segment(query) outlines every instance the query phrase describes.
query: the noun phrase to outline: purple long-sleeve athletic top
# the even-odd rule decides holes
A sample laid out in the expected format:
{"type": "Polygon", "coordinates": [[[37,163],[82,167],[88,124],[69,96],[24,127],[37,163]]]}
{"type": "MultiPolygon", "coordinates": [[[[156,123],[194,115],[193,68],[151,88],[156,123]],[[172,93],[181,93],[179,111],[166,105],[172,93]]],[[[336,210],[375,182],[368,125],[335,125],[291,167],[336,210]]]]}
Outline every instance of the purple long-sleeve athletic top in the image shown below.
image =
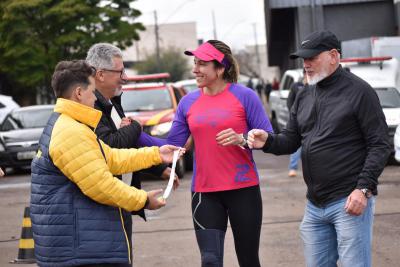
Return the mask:
{"type": "Polygon", "coordinates": [[[202,89],[189,93],[180,102],[167,140],[157,139],[143,133],[140,138],[140,143],[145,146],[169,144],[180,146],[184,146],[189,136],[193,136],[195,146],[192,185],[192,192],[211,192],[238,189],[259,184],[259,178],[251,150],[242,148],[238,146],[222,146],[217,144],[216,136],[220,131],[231,128],[237,133],[246,133],[252,129],[263,129],[268,132],[273,132],[272,127],[259,98],[253,90],[239,84],[228,84],[222,92],[216,95],[207,95],[203,93],[202,89]]]}

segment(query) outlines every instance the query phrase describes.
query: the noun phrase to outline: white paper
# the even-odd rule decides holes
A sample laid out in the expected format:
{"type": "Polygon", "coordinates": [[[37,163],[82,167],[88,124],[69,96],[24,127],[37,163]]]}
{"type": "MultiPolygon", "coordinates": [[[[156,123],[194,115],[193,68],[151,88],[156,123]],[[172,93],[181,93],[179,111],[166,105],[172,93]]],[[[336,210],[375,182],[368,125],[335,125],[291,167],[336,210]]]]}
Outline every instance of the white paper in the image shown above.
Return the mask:
{"type": "Polygon", "coordinates": [[[170,194],[174,183],[175,177],[175,171],[176,165],[179,155],[180,149],[176,150],[175,150],[173,154],[173,158],[171,171],[169,179],[168,184],[165,190],[164,189],[163,199],[167,199],[168,198],[170,194]]]}

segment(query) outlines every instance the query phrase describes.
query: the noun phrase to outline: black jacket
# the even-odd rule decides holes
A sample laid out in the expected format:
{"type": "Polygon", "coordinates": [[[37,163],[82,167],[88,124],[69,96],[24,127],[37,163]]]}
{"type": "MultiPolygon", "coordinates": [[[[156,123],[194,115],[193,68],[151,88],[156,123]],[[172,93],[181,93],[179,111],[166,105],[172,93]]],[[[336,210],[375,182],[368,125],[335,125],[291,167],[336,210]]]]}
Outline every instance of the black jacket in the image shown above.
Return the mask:
{"type": "Polygon", "coordinates": [[[333,74],[313,86],[309,86],[299,91],[290,114],[289,120],[285,129],[279,134],[270,134],[264,147],[264,152],[270,152],[278,155],[293,153],[302,145],[302,161],[304,178],[307,185],[307,198],[316,205],[324,205],[330,202],[347,196],[356,188],[368,188],[377,195],[378,178],[383,170],[391,150],[388,137],[388,127],[376,93],[370,85],[353,74],[345,71],[340,66],[333,74]]]}
{"type": "Polygon", "coordinates": [[[116,148],[137,148],[136,143],[141,133],[141,125],[134,120],[131,125],[117,129],[112,119],[111,114],[112,107],[114,106],[117,112],[122,119],[125,115],[118,99],[119,98],[115,98],[111,99],[112,104],[107,101],[101,94],[97,89],[95,93],[97,99],[95,102],[95,108],[99,110],[103,113],[100,121],[95,131],[98,137],[107,144],[111,147],[116,148]]]}
{"type": "MultiPolygon", "coordinates": [[[[95,102],[95,108],[102,111],[102,117],[95,131],[96,134],[100,139],[111,147],[116,148],[138,148],[137,142],[141,133],[141,125],[134,120],[130,125],[117,129],[112,119],[111,114],[112,107],[114,106],[117,112],[122,119],[125,115],[121,105],[121,96],[117,96],[111,99],[111,103],[108,102],[100,92],[96,89],[95,94],[97,99],[95,102]]],[[[161,164],[135,173],[133,173],[131,185],[139,189],[141,188],[140,176],[139,173],[144,172],[157,176],[161,176],[162,172],[169,166],[165,164],[161,164]]],[[[137,214],[145,219],[143,210],[138,212],[133,212],[133,214],[137,214]]],[[[121,175],[116,177],[121,179],[121,175]]]]}

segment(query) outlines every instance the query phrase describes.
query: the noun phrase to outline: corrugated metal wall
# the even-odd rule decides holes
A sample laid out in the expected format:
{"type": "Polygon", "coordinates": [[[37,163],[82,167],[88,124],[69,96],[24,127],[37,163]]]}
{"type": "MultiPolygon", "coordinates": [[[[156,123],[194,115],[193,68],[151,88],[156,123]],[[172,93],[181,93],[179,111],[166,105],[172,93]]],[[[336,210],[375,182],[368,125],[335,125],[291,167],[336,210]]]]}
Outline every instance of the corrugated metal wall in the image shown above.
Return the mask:
{"type": "Polygon", "coordinates": [[[300,62],[289,60],[287,55],[295,51],[301,41],[306,35],[315,30],[328,29],[334,32],[340,40],[347,40],[370,37],[371,36],[392,36],[400,34],[399,26],[400,10],[400,3],[395,5],[393,0],[352,0],[354,1],[334,0],[265,0],[266,11],[266,26],[268,42],[268,56],[270,65],[274,65],[279,66],[282,72],[289,68],[299,67],[300,62]]]}
{"type": "Polygon", "coordinates": [[[387,0],[269,0],[270,4],[270,8],[274,9],[277,8],[283,8],[298,7],[302,6],[321,5],[328,5],[343,4],[350,3],[348,4],[355,3],[366,2],[370,2],[389,1],[387,0]]]}

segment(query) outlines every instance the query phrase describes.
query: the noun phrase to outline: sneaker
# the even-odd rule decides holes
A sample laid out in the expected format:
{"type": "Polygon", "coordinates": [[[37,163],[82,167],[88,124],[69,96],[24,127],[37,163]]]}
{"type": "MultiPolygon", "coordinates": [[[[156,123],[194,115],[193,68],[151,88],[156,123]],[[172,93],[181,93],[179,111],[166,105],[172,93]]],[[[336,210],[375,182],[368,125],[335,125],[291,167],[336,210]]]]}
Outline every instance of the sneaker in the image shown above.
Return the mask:
{"type": "Polygon", "coordinates": [[[297,171],[295,170],[289,170],[288,176],[291,177],[296,177],[297,175],[297,171]]]}

